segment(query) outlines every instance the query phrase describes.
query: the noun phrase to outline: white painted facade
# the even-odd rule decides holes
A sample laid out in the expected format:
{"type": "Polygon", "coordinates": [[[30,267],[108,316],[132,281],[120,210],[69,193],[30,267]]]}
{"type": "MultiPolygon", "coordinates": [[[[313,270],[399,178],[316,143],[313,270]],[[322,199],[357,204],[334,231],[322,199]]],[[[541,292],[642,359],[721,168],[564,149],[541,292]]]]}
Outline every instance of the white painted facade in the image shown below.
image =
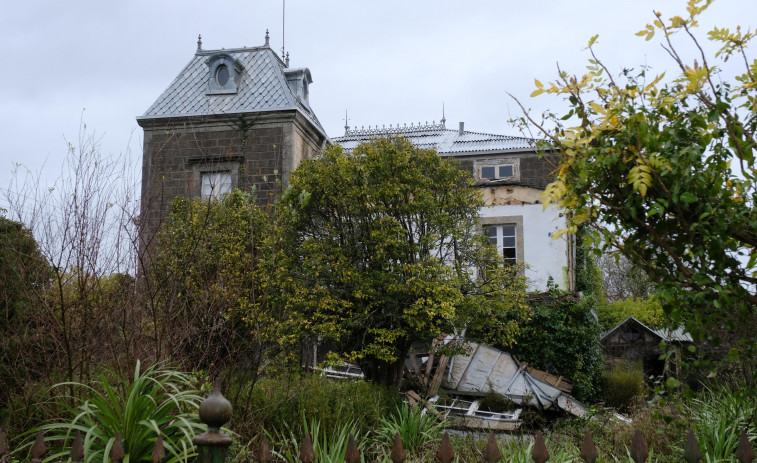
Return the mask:
{"type": "Polygon", "coordinates": [[[525,273],[530,291],[546,291],[549,277],[562,289],[569,289],[570,285],[568,268],[572,259],[572,248],[568,240],[573,238],[569,234],[565,234],[557,239],[551,239],[554,234],[565,227],[565,221],[559,210],[549,205],[545,211],[542,204],[528,204],[524,203],[516,205],[502,205],[483,207],[480,212],[482,223],[487,223],[492,225],[519,224],[516,228],[520,235],[517,239],[518,243],[518,262],[526,264],[525,273]]]}

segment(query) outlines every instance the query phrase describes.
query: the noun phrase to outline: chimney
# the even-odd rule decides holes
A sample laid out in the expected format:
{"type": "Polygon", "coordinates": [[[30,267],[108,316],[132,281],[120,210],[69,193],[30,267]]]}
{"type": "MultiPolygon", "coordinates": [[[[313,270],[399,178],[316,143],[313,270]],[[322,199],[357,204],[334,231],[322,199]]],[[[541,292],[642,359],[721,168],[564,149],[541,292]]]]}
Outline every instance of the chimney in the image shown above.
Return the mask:
{"type": "Polygon", "coordinates": [[[459,122],[459,135],[463,135],[464,133],[464,122],[459,122]]]}

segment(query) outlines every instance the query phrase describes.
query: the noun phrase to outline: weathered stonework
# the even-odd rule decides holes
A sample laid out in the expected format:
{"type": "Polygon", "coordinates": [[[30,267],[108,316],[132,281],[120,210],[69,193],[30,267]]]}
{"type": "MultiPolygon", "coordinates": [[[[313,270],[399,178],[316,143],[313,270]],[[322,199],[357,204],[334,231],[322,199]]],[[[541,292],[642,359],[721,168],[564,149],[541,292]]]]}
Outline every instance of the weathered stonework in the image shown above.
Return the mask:
{"type": "Polygon", "coordinates": [[[230,171],[232,175],[232,188],[238,188],[251,193],[261,205],[271,204],[288,180],[289,173],[301,160],[311,158],[320,151],[325,139],[293,111],[250,116],[209,116],[201,119],[185,118],[168,120],[140,121],[144,129],[144,141],[142,183],[142,218],[146,239],[155,235],[168,215],[173,198],[180,196],[191,198],[200,198],[200,172],[219,170],[230,171]]]}
{"type": "Polygon", "coordinates": [[[247,191],[262,205],[271,204],[287,184],[290,172],[304,159],[311,158],[324,147],[327,137],[308,102],[309,88],[312,78],[308,68],[292,69],[273,52],[267,39],[265,45],[260,47],[218,50],[203,50],[200,45],[190,61],[169,86],[137,121],[144,130],[144,149],[143,153],[141,235],[145,248],[149,248],[170,211],[174,197],[201,198],[203,177],[216,182],[208,194],[214,196],[229,186],[247,191]]]}

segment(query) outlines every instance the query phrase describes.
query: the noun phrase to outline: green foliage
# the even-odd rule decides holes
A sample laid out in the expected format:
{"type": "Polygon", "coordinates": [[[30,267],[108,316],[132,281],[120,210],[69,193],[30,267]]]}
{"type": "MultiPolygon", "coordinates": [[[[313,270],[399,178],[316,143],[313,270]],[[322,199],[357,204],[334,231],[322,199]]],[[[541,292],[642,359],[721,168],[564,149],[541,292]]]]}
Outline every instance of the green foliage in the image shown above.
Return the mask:
{"type": "MultiPolygon", "coordinates": [[[[162,436],[168,462],[187,462],[196,454],[192,440],[204,427],[197,418],[197,411],[201,398],[196,390],[186,389],[194,381],[191,376],[175,371],[152,366],[142,371],[138,362],[132,380],[117,378],[114,384],[101,374],[99,383],[90,386],[80,383],[62,383],[54,386],[60,393],[72,386],[80,390],[83,399],[61,396],[59,405],[67,411],[70,421],[43,425],[39,429],[44,431],[46,443],[54,448],[43,461],[56,461],[71,454],[70,448],[77,431],[81,433],[86,462],[105,461],[119,432],[122,437],[126,458],[132,462],[149,462],[158,436],[162,436]],[[75,408],[67,405],[70,399],[79,403],[75,408]]],[[[19,451],[28,452],[28,446],[24,446],[19,451]]],[[[33,437],[36,429],[29,433],[33,437]]]]}
{"type": "Polygon", "coordinates": [[[518,343],[510,350],[520,361],[524,361],[535,367],[566,378],[573,382],[575,386],[572,394],[580,400],[590,401],[598,398],[603,372],[603,358],[599,343],[599,326],[591,312],[597,304],[592,297],[580,297],[553,289],[548,292],[530,296],[531,312],[530,319],[526,322],[521,323],[521,329],[516,339],[518,343]]]}
{"type": "Polygon", "coordinates": [[[504,315],[525,310],[525,281],[515,268],[502,265],[501,259],[477,232],[478,211],[482,201],[469,175],[451,160],[442,158],[432,150],[415,148],[405,138],[375,140],[346,154],[339,146],[330,147],[317,159],[303,161],[290,178],[290,185],[280,202],[279,217],[284,220],[288,246],[281,264],[281,281],[291,311],[299,316],[302,337],[320,336],[333,342],[346,357],[359,363],[369,379],[387,384],[398,384],[402,371],[402,362],[412,340],[433,338],[442,332],[453,332],[467,327],[491,341],[509,345],[517,331],[517,318],[504,315]]]}
{"type": "Polygon", "coordinates": [[[480,399],[479,408],[481,410],[501,413],[502,412],[513,411],[519,406],[503,395],[490,390],[480,399]]]}
{"type": "Polygon", "coordinates": [[[604,297],[603,290],[603,286],[602,271],[598,264],[597,259],[594,253],[593,244],[589,236],[587,227],[581,226],[575,236],[576,241],[575,274],[575,291],[587,296],[600,300],[604,297]]]}
{"type": "MultiPolygon", "coordinates": [[[[315,457],[313,462],[322,463],[339,463],[344,462],[348,443],[351,435],[355,438],[361,456],[365,452],[366,435],[360,432],[355,422],[344,423],[329,432],[324,432],[320,420],[310,420],[304,419],[303,428],[310,436],[315,457]]],[[[301,462],[300,454],[303,438],[296,432],[290,431],[289,435],[280,436],[275,440],[279,447],[275,453],[281,460],[291,463],[301,462]]]]}
{"type": "Polygon", "coordinates": [[[263,378],[255,384],[251,402],[252,415],[257,426],[273,434],[289,434],[293,431],[303,438],[306,429],[292,428],[305,419],[310,423],[318,422],[326,434],[331,433],[344,426],[354,423],[362,433],[379,426],[381,418],[389,415],[399,402],[399,397],[394,390],[362,381],[334,381],[318,375],[307,375],[301,378],[293,376],[263,378]]]}
{"type": "Polygon", "coordinates": [[[746,53],[754,32],[714,28],[707,40],[723,48],[712,58],[703,51],[693,62],[685,62],[677,50],[679,38],[700,51],[708,48],[693,35],[700,16],[712,0],[690,0],[685,17],[675,16],[665,21],[660,14],[640,34],[650,40],[658,31],[680,74],[663,84],[664,74],[651,79],[645,67],[639,72],[626,69],[617,81],[594,53],[594,38],[588,47],[592,54],[588,72],[579,77],[564,72],[550,85],[538,84],[534,94],[548,93],[563,96],[571,103],[568,114],[548,116],[555,129],[540,127],[559,157],[555,180],[545,191],[544,203],[557,202],[570,210],[568,229],[573,232],[580,223],[592,227],[596,241],[621,252],[636,266],[643,269],[657,286],[657,293],[670,303],[665,306],[676,323],[684,322],[694,338],[731,348],[732,360],[740,360],[749,378],[757,353],[753,328],[757,321],[755,288],[757,265],[757,212],[754,208],[757,197],[757,166],[755,162],[757,123],[757,61],[746,53]],[[735,75],[731,81],[721,70],[728,67],[735,75]]]}
{"type": "Polygon", "coordinates": [[[596,310],[602,330],[607,330],[611,329],[621,322],[625,320],[628,316],[632,316],[644,324],[652,328],[662,328],[665,324],[666,320],[662,305],[659,300],[655,299],[652,295],[645,299],[633,298],[618,301],[605,305],[599,305],[596,310]]]}
{"type": "Polygon", "coordinates": [[[35,286],[43,286],[49,283],[50,273],[49,265],[41,253],[32,233],[21,224],[0,216],[0,283],[0,333],[5,333],[13,323],[23,319],[30,306],[30,298],[35,286]]]}
{"type": "MultiPolygon", "coordinates": [[[[45,355],[40,347],[50,344],[38,338],[37,330],[38,324],[33,308],[34,299],[49,285],[51,273],[48,263],[41,253],[32,233],[21,224],[0,216],[0,391],[17,391],[36,375],[44,361],[45,355]]],[[[8,405],[10,394],[0,394],[0,409],[8,405]]]]}
{"type": "Polygon", "coordinates": [[[405,403],[397,407],[394,413],[387,418],[382,418],[376,432],[378,442],[388,449],[393,443],[395,435],[399,434],[403,447],[406,451],[411,452],[427,444],[438,440],[445,426],[444,422],[439,421],[434,413],[423,413],[424,409],[420,407],[411,407],[405,403]]]}
{"type": "Polygon", "coordinates": [[[748,439],[753,445],[757,440],[757,425],[754,420],[757,415],[757,398],[747,391],[734,391],[721,388],[708,388],[692,399],[687,408],[696,424],[694,429],[702,454],[706,456],[706,461],[728,461],[733,455],[738,445],[741,430],[746,430],[748,439]]]}
{"type": "Polygon", "coordinates": [[[159,247],[152,276],[158,291],[155,326],[158,331],[156,335],[165,339],[166,347],[190,367],[201,369],[229,366],[251,370],[256,374],[268,351],[288,343],[282,334],[286,326],[287,317],[279,300],[279,293],[273,290],[272,221],[265,210],[255,204],[249,194],[234,190],[219,201],[201,201],[177,197],[173,202],[168,221],[158,237],[159,247]]]}
{"type": "Polygon", "coordinates": [[[606,383],[605,396],[609,405],[623,411],[627,411],[641,395],[644,390],[644,378],[642,365],[639,363],[633,363],[623,362],[612,367],[606,374],[606,383]]]}

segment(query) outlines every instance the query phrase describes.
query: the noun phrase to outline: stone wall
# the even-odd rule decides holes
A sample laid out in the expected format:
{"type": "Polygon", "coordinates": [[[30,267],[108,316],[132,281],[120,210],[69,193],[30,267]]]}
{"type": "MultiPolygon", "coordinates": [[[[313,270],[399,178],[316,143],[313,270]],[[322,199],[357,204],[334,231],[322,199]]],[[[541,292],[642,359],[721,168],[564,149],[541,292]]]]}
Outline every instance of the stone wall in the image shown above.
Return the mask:
{"type": "Polygon", "coordinates": [[[279,114],[274,120],[227,118],[201,121],[171,121],[171,123],[145,122],[142,182],[142,212],[143,240],[149,240],[157,233],[170,210],[171,203],[176,196],[199,198],[201,191],[201,173],[212,171],[230,171],[232,175],[232,188],[240,188],[251,193],[261,205],[272,204],[281,192],[288,177],[288,171],[294,168],[301,159],[311,157],[320,150],[323,140],[313,131],[298,126],[294,113],[287,118],[279,114]]]}

